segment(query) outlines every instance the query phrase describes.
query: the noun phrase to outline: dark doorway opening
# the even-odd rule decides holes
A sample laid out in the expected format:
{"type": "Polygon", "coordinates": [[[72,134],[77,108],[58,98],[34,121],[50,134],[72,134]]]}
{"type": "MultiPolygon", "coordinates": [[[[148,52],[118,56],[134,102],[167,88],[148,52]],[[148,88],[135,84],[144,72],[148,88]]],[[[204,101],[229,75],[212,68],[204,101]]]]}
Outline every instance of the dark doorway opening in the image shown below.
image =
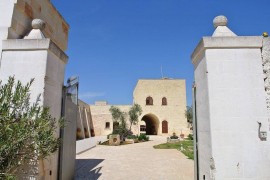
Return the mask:
{"type": "Polygon", "coordinates": [[[146,126],[145,129],[146,135],[157,135],[158,133],[159,125],[159,121],[157,117],[155,115],[151,114],[146,114],[148,115],[143,116],[142,121],[144,121],[146,125],[144,126],[146,126]]]}

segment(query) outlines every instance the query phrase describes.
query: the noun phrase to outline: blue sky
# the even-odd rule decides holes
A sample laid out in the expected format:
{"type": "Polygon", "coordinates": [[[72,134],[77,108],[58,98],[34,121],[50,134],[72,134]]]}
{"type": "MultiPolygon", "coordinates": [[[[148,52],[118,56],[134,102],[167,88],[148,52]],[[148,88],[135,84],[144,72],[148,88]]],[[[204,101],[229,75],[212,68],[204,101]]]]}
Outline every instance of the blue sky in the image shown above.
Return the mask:
{"type": "Polygon", "coordinates": [[[69,56],[69,62],[66,69],[66,78],[76,74],[80,79],[80,87],[79,92],[81,99],[91,104],[98,100],[106,100],[111,104],[131,104],[133,91],[138,79],[156,79],[161,78],[161,65],[163,68],[163,73],[165,77],[186,79],[187,95],[187,102],[189,106],[192,100],[191,89],[193,81],[193,66],[191,63],[190,56],[202,36],[211,36],[214,30],[212,22],[213,18],[218,15],[225,15],[229,21],[229,28],[238,35],[260,35],[265,31],[270,32],[270,0],[264,0],[257,1],[253,0],[158,0],[51,0],[70,25],[69,42],[67,53],[69,56]]]}

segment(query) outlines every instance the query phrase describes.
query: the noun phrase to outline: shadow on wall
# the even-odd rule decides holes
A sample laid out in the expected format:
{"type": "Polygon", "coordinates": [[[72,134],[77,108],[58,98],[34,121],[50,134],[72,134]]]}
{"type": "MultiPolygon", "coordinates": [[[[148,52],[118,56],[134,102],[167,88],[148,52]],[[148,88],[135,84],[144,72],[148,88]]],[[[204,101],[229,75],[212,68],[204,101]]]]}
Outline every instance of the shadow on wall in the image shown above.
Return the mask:
{"type": "Polygon", "coordinates": [[[97,180],[101,175],[100,171],[102,167],[98,167],[96,168],[97,165],[101,163],[105,159],[76,159],[76,163],[75,167],[76,169],[75,176],[75,180],[81,180],[86,179],[97,180]]]}

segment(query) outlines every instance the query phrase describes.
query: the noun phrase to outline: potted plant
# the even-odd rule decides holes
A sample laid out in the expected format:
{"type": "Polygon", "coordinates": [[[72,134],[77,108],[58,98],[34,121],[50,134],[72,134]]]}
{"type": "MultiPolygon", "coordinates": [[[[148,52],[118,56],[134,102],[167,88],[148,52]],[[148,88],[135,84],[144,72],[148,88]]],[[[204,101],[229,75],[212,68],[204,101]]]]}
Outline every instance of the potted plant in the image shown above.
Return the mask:
{"type": "Polygon", "coordinates": [[[182,133],[182,129],[181,132],[180,136],[183,140],[184,137],[184,134],[182,133]]]}

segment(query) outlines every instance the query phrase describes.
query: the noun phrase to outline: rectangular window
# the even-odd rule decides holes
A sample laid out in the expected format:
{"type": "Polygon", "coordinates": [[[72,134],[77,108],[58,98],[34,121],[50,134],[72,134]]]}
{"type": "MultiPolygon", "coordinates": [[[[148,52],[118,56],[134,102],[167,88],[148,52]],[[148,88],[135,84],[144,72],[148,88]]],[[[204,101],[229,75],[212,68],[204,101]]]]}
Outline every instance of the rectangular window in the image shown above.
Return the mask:
{"type": "Polygon", "coordinates": [[[140,125],[140,131],[146,131],[146,126],[144,125],[140,125]]]}
{"type": "Polygon", "coordinates": [[[111,128],[110,127],[110,122],[106,122],[105,127],[107,129],[111,128]]]}

